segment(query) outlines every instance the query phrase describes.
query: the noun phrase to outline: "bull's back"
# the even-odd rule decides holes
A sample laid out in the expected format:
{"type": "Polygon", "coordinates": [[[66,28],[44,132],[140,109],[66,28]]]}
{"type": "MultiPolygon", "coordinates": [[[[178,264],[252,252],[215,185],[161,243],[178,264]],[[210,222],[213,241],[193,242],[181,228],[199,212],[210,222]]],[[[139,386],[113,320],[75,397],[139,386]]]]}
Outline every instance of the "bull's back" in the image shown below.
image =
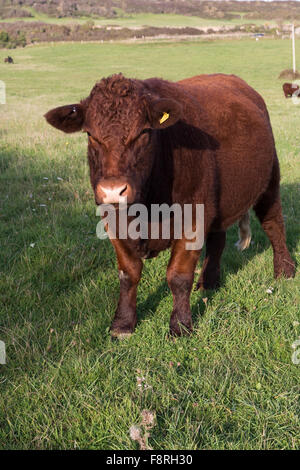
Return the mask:
{"type": "Polygon", "coordinates": [[[243,80],[236,75],[216,74],[203,74],[182,80],[178,82],[184,86],[193,87],[203,86],[207,87],[211,87],[214,89],[218,88],[218,89],[222,88],[231,92],[235,91],[242,94],[258,106],[258,108],[268,115],[267,109],[265,103],[263,99],[259,94],[243,80]]]}
{"type": "Polygon", "coordinates": [[[201,129],[203,125],[203,111],[209,124],[209,131],[213,133],[219,143],[219,147],[214,154],[217,161],[219,186],[219,215],[224,228],[228,227],[252,206],[266,189],[269,181],[276,153],[272,131],[266,106],[261,96],[241,79],[233,75],[216,74],[214,75],[201,75],[178,82],[188,92],[193,96],[199,105],[199,121],[191,123],[201,129]]]}

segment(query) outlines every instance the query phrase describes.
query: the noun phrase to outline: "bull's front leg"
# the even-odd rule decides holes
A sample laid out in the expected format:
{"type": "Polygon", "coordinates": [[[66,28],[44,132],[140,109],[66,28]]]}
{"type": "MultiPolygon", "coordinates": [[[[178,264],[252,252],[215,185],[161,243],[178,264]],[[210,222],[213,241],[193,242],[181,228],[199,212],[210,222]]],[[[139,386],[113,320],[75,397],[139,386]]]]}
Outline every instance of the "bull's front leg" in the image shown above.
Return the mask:
{"type": "Polygon", "coordinates": [[[193,284],[194,274],[195,268],[200,255],[200,251],[186,250],[186,240],[179,240],[174,243],[170,260],[167,271],[167,277],[168,283],[173,295],[173,309],[170,321],[170,331],[171,335],[180,336],[192,331],[192,321],[190,305],[190,295],[193,284]]]}
{"type": "Polygon", "coordinates": [[[131,335],[135,328],[137,322],[136,305],[137,288],[140,280],[143,264],[140,258],[134,256],[130,251],[123,241],[117,240],[113,240],[112,242],[116,252],[118,262],[120,285],[120,294],[117,308],[111,327],[111,335],[121,339],[131,335]]]}

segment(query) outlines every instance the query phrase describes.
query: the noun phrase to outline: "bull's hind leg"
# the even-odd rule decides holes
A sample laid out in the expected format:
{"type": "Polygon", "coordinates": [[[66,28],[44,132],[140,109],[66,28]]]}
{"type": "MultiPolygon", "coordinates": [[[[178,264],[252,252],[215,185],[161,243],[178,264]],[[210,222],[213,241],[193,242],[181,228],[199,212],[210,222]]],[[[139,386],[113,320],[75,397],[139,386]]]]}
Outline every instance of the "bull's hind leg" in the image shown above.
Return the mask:
{"type": "Polygon", "coordinates": [[[219,232],[210,232],[207,238],[206,243],[206,254],[203,267],[197,284],[197,289],[214,289],[220,287],[220,263],[222,254],[225,246],[226,240],[226,231],[221,231],[219,232]]]}
{"type": "Polygon", "coordinates": [[[269,185],[265,193],[260,198],[254,207],[255,212],[262,226],[272,245],[274,258],[274,276],[277,278],[282,275],[288,278],[293,277],[295,273],[295,265],[290,255],[286,245],[286,240],[284,223],[280,198],[279,179],[280,181],[278,160],[276,161],[273,168],[272,175],[269,185]]]}

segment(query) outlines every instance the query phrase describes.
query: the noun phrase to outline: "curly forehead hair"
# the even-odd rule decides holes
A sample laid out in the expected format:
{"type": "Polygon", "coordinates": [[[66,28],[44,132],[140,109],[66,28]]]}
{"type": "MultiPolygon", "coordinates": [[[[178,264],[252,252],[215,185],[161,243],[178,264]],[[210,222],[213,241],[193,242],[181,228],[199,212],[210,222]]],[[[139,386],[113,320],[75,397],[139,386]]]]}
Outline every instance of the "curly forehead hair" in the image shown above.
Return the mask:
{"type": "Polygon", "coordinates": [[[130,128],[130,121],[125,122],[129,116],[133,114],[138,115],[142,115],[143,109],[141,106],[142,84],[137,80],[126,78],[120,73],[101,80],[94,86],[89,96],[85,101],[89,112],[94,122],[98,120],[101,115],[101,121],[103,125],[103,118],[110,121],[111,123],[118,122],[124,126],[130,128]]]}
{"type": "Polygon", "coordinates": [[[91,99],[96,95],[100,94],[104,97],[109,100],[114,99],[123,98],[129,95],[133,95],[136,90],[136,84],[134,80],[125,78],[121,73],[119,74],[115,74],[109,77],[103,79],[95,84],[90,94],[91,99]]]}

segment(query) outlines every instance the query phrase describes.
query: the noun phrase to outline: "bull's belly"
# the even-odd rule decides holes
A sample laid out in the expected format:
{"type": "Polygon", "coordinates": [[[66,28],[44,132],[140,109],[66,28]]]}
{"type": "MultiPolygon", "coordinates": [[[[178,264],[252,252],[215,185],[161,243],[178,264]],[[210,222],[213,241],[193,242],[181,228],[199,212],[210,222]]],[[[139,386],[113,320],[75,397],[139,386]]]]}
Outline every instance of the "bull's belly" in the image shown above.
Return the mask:
{"type": "Polygon", "coordinates": [[[270,180],[274,156],[271,155],[262,162],[253,160],[253,166],[245,168],[240,165],[232,166],[229,172],[228,167],[224,166],[220,174],[220,189],[218,197],[217,212],[220,225],[220,229],[225,230],[238,220],[252,207],[266,190],[270,180]]]}

